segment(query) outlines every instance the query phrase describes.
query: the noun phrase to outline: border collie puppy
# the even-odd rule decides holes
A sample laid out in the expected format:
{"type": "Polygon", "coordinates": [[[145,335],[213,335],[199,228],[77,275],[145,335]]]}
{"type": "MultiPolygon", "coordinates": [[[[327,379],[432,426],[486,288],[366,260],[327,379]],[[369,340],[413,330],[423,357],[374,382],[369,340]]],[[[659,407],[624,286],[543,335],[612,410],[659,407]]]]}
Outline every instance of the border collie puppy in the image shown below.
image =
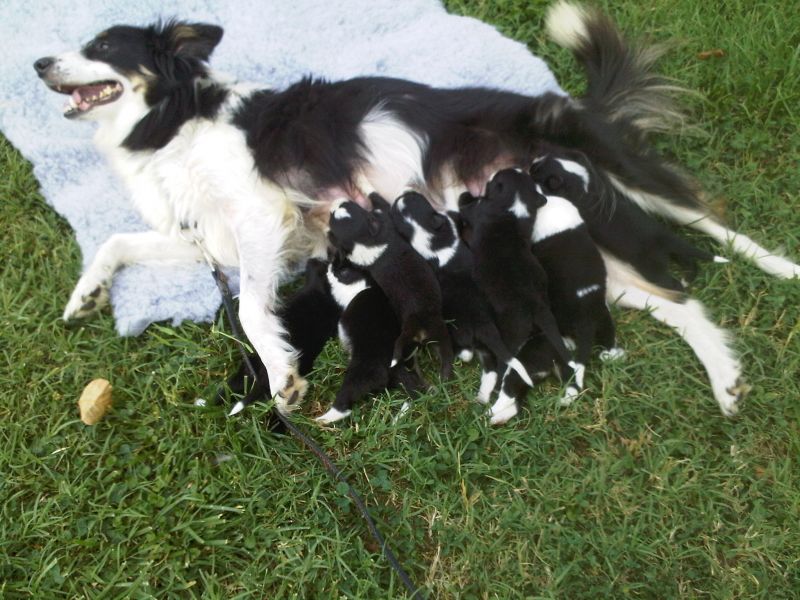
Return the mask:
{"type": "Polygon", "coordinates": [[[393,226],[388,202],[374,192],[369,197],[375,208],[369,212],[354,202],[344,202],[331,213],[329,238],[334,247],[350,261],[368,272],[385,294],[401,325],[401,331],[395,342],[391,362],[392,367],[408,356],[417,344],[428,340],[436,342],[441,363],[440,373],[443,380],[448,380],[452,372],[453,352],[450,337],[442,317],[442,299],[440,287],[432,268],[400,235],[393,226]]]}
{"type": "Polygon", "coordinates": [[[331,408],[315,420],[325,424],[342,420],[351,414],[352,406],[364,396],[383,389],[401,387],[412,397],[419,395],[427,385],[412,367],[414,360],[408,357],[391,367],[394,345],[400,333],[400,323],[386,296],[366,272],[340,257],[335,257],[328,268],[328,278],[334,298],[342,310],[339,326],[339,338],[350,358],[343,380],[331,408]]]}
{"type": "MultiPolygon", "coordinates": [[[[466,196],[462,196],[461,214],[466,225],[467,239],[474,256],[474,277],[493,309],[497,325],[508,348],[516,355],[527,341],[540,332],[558,358],[558,370],[567,379],[571,379],[573,372],[572,364],[555,319],[548,304],[547,275],[532,251],[533,224],[537,210],[546,203],[545,199],[537,190],[529,175],[517,169],[506,169],[495,174],[486,187],[486,196],[470,202],[466,196]]],[[[500,396],[490,410],[492,424],[505,422],[517,413],[516,399],[500,396]]],[[[570,384],[564,398],[576,395],[579,391],[570,384]]],[[[575,383],[580,386],[582,373],[575,370],[575,383]]]]}
{"type": "MultiPolygon", "coordinates": [[[[336,335],[337,327],[342,310],[332,294],[328,279],[328,263],[318,259],[308,259],[305,270],[305,280],[303,286],[290,296],[280,314],[289,336],[290,343],[298,352],[298,374],[304,378],[313,368],[314,362],[322,351],[327,341],[336,335]]],[[[234,415],[260,398],[272,396],[268,387],[263,386],[268,380],[266,369],[256,353],[251,353],[248,358],[258,371],[259,377],[247,394],[235,404],[229,414],[234,415]]],[[[243,362],[237,372],[230,376],[226,384],[232,393],[240,394],[245,391],[245,378],[251,376],[243,362]]],[[[217,396],[219,400],[224,400],[226,396],[224,390],[220,390],[217,396]]],[[[290,399],[290,404],[297,401],[297,397],[290,399]]]]}
{"type": "Polygon", "coordinates": [[[443,301],[443,317],[447,321],[455,348],[461,351],[463,358],[471,356],[473,350],[477,351],[483,371],[478,400],[486,404],[500,372],[504,372],[507,366],[515,370],[528,385],[532,386],[533,382],[522,364],[515,358],[503,341],[495,323],[489,303],[473,279],[473,255],[460,239],[456,223],[448,215],[436,211],[425,197],[417,192],[409,191],[398,198],[392,208],[392,216],[397,230],[434,268],[441,288],[443,301]],[[487,393],[487,379],[492,381],[487,393]]]}
{"type": "MultiPolygon", "coordinates": [[[[486,173],[505,165],[531,162],[531,148],[542,141],[581,151],[621,194],[619,199],[703,231],[755,261],[764,270],[783,277],[798,277],[800,268],[729,229],[710,213],[695,185],[660,157],[646,140],[669,113],[661,79],[652,73],[650,55],[626,43],[613,24],[599,12],[561,1],[550,8],[545,22],[551,38],[572,51],[588,75],[587,94],[577,99],[550,93],[535,97],[487,88],[440,89],[404,80],[370,77],[331,82],[307,78],[281,90],[236,83],[214,76],[207,64],[224,31],[216,25],[171,20],[147,27],[116,25],[98,34],[80,50],[38,59],[32,66],[49,89],[69,96],[64,117],[97,122],[95,142],[128,185],[134,205],[152,231],[112,235],[100,248],[78,282],[64,310],[65,321],[88,316],[104,307],[114,272],[127,264],[153,260],[202,262],[204,253],[188,238],[202,239],[207,253],[220,265],[241,268],[239,315],[244,330],[266,367],[279,410],[290,411],[288,401],[299,389],[295,352],[275,311],[279,284],[291,271],[292,261],[324,255],[325,227],[331,199],[347,196],[365,204],[371,191],[393,199],[410,187],[422,187],[430,198],[442,202],[449,180],[482,188],[486,173]],[[192,223],[192,236],[182,235],[182,223],[192,223]],[[475,138],[492,140],[490,144],[469,145],[475,138]]],[[[701,312],[681,307],[634,270],[625,271],[609,265],[610,283],[625,305],[644,310],[651,295],[669,304],[649,314],[676,327],[706,366],[716,398],[727,414],[735,413],[741,369],[722,332],[701,312]]]]}
{"type": "Polygon", "coordinates": [[[579,369],[587,365],[591,355],[592,346],[596,344],[602,348],[601,359],[617,358],[624,353],[615,345],[615,326],[606,302],[606,282],[607,274],[603,260],[579,212],[573,204],[561,197],[548,195],[546,204],[538,209],[532,233],[533,251],[547,274],[550,306],[563,336],[571,338],[575,344],[575,358],[579,369]]]}
{"type": "Polygon", "coordinates": [[[692,274],[696,272],[696,261],[729,262],[724,258],[705,252],[675,234],[637,205],[625,201],[607,178],[595,172],[590,163],[582,153],[561,148],[542,146],[539,154],[530,167],[530,174],[543,189],[546,196],[558,196],[564,198],[576,206],[595,241],[616,257],[631,264],[647,279],[659,286],[679,292],[684,292],[684,285],[670,274],[669,267],[671,258],[692,274]]]}

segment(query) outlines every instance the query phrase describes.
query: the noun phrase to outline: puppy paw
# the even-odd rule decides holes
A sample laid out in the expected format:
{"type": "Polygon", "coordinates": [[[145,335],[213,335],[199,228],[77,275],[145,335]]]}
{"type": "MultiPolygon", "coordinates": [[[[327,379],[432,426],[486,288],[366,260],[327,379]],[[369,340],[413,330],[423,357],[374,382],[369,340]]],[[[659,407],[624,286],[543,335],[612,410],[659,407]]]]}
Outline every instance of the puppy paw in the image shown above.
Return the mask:
{"type": "Polygon", "coordinates": [[[568,386],[564,394],[559,400],[559,405],[563,407],[570,406],[579,395],[580,391],[575,386],[568,386]]]}
{"type": "Polygon", "coordinates": [[[600,360],[604,362],[608,362],[618,360],[625,357],[626,353],[622,348],[618,347],[613,347],[606,350],[601,351],[599,355],[600,360]]]}
{"type": "Polygon", "coordinates": [[[286,385],[278,393],[275,400],[277,409],[283,414],[289,414],[298,408],[302,399],[306,393],[308,385],[306,380],[298,375],[296,372],[291,372],[286,380],[286,385]]]}
{"type": "Polygon", "coordinates": [[[317,422],[324,425],[334,423],[347,418],[351,413],[350,409],[342,412],[335,408],[331,407],[327,412],[320,416],[315,418],[317,422]]]}
{"type": "Polygon", "coordinates": [[[489,409],[490,423],[492,425],[499,425],[505,423],[518,414],[517,402],[512,398],[501,393],[494,405],[489,409]]]}
{"type": "Polygon", "coordinates": [[[462,349],[458,355],[459,359],[463,362],[468,362],[472,361],[474,354],[472,350],[468,349],[462,349]]]}
{"type": "Polygon", "coordinates": [[[109,303],[109,298],[110,280],[97,280],[92,277],[83,276],[79,281],[72,293],[63,314],[63,320],[67,322],[86,318],[98,312],[109,303]]]}

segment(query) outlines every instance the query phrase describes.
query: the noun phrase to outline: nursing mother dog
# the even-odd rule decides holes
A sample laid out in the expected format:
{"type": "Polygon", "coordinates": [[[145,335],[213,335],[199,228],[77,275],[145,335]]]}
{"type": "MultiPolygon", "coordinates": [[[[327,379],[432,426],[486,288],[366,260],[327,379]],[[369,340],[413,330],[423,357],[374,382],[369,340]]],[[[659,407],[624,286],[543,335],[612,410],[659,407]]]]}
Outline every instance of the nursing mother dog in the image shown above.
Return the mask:
{"type": "MultiPolygon", "coordinates": [[[[78,50],[41,58],[33,65],[39,77],[54,92],[66,95],[65,118],[97,122],[95,142],[128,186],[133,204],[152,230],[111,236],[102,246],[78,282],[64,310],[65,321],[87,317],[106,305],[113,275],[122,266],[149,260],[200,261],[204,255],[191,239],[203,239],[205,250],[217,264],[241,268],[239,314],[244,330],[265,365],[278,408],[287,413],[306,387],[296,370],[297,356],[275,311],[279,281],[290,272],[290,263],[324,253],[328,203],[345,196],[369,209],[371,192],[393,200],[411,186],[421,190],[438,205],[451,204],[466,187],[479,193],[489,175],[506,166],[531,164],[533,149],[544,142],[580,152],[619,192],[617,199],[703,231],[753,260],[761,268],[780,277],[796,277],[800,268],[723,225],[704,204],[697,186],[654,151],[645,138],[671,114],[663,92],[663,82],[651,72],[649,56],[628,45],[605,15],[561,1],[550,8],[546,21],[550,38],[572,51],[587,73],[587,93],[578,99],[549,94],[533,97],[487,88],[440,89],[404,80],[370,77],[331,82],[308,78],[280,90],[226,81],[214,75],[207,64],[224,31],[218,25],[173,21],[142,27],[114,24],[78,50]]],[[[679,301],[621,259],[604,253],[608,275],[608,296],[622,305],[644,310],[678,330],[707,369],[713,394],[724,414],[735,414],[742,395],[741,368],[724,332],[710,321],[698,301],[679,301]]]]}

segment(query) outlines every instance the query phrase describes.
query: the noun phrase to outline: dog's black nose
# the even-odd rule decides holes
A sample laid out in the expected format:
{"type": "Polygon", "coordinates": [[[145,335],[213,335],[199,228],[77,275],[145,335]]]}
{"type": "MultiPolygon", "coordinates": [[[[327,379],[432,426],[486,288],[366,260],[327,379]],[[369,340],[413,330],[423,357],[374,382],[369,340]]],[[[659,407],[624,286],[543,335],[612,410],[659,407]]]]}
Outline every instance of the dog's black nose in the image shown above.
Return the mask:
{"type": "Polygon", "coordinates": [[[44,75],[47,71],[54,63],[55,61],[53,57],[44,57],[39,59],[34,62],[34,67],[37,72],[40,76],[44,75]]]}

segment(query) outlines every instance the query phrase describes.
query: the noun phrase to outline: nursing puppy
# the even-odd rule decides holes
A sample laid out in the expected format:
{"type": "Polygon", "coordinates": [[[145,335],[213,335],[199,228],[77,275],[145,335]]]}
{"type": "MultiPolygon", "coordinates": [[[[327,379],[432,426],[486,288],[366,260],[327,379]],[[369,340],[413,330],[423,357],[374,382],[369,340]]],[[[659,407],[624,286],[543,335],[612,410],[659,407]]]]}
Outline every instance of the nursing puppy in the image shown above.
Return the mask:
{"type": "Polygon", "coordinates": [[[566,199],[577,207],[594,240],[616,257],[632,265],[650,281],[664,288],[678,292],[684,292],[684,285],[671,274],[669,268],[672,259],[691,274],[695,273],[697,261],[729,262],[723,258],[701,250],[677,235],[634,203],[628,202],[606,177],[596,171],[583,153],[547,145],[541,145],[530,169],[531,175],[548,196],[558,196],[566,199]]]}
{"type": "Polygon", "coordinates": [[[473,278],[473,257],[471,252],[460,239],[456,224],[450,216],[436,211],[425,197],[416,192],[407,192],[396,200],[391,212],[396,229],[433,267],[440,285],[443,301],[443,315],[448,324],[455,348],[461,351],[463,356],[469,356],[473,350],[477,351],[483,371],[478,400],[486,404],[499,375],[509,366],[529,385],[534,385],[526,369],[513,355],[505,344],[495,323],[490,305],[473,278]]]}
{"type": "MultiPolygon", "coordinates": [[[[544,335],[540,339],[551,346],[556,357],[558,371],[569,380],[575,374],[554,317],[548,305],[547,275],[531,250],[534,219],[537,209],[544,205],[546,199],[536,191],[535,185],[528,175],[516,169],[507,169],[497,173],[487,185],[485,196],[471,201],[467,195],[461,195],[461,214],[466,226],[467,241],[475,257],[474,270],[475,280],[486,295],[493,309],[498,327],[505,342],[511,351],[517,353],[533,336],[544,335]]],[[[516,399],[498,398],[491,410],[491,423],[503,423],[517,413],[516,399]]],[[[572,398],[579,390],[571,385],[567,390],[565,398],[572,398]]]]}
{"type": "MultiPolygon", "coordinates": [[[[318,259],[308,259],[305,270],[305,279],[302,287],[292,294],[279,314],[287,330],[292,347],[298,351],[298,374],[304,378],[313,368],[314,362],[322,351],[327,341],[336,335],[337,327],[342,310],[332,295],[328,279],[328,263],[318,259]]],[[[271,397],[266,369],[256,353],[251,353],[248,358],[258,373],[258,378],[244,397],[234,405],[229,414],[235,415],[250,404],[264,397],[271,397]]],[[[235,394],[245,393],[246,379],[251,374],[243,362],[237,372],[230,377],[225,385],[235,394]]],[[[225,390],[220,390],[217,395],[218,400],[224,400],[226,396],[225,390]]]]}
{"type": "Polygon", "coordinates": [[[548,195],[546,204],[538,209],[532,233],[533,251],[547,274],[550,306],[563,336],[572,338],[575,343],[575,357],[579,370],[587,365],[591,355],[592,346],[597,345],[604,349],[600,357],[606,359],[621,356],[622,350],[615,347],[615,327],[606,302],[606,269],[601,255],[576,207],[564,198],[548,195]]]}
{"type": "Polygon", "coordinates": [[[438,282],[432,268],[396,231],[391,221],[389,204],[377,194],[369,196],[375,208],[370,212],[353,202],[345,202],[331,213],[330,222],[329,241],[351,262],[367,271],[386,295],[401,324],[400,334],[395,342],[391,363],[392,367],[407,356],[417,344],[428,340],[438,342],[438,351],[441,362],[440,372],[442,379],[448,379],[452,372],[453,352],[450,338],[442,317],[442,297],[438,282]]]}
{"type": "Polygon", "coordinates": [[[394,345],[400,333],[400,323],[386,296],[366,272],[338,256],[331,261],[327,274],[333,296],[343,312],[339,321],[339,337],[343,347],[349,352],[350,358],[342,384],[330,409],[315,420],[325,424],[342,420],[351,414],[352,406],[366,395],[383,389],[401,387],[411,396],[417,396],[427,385],[410,366],[414,363],[408,358],[391,367],[394,345]]]}

